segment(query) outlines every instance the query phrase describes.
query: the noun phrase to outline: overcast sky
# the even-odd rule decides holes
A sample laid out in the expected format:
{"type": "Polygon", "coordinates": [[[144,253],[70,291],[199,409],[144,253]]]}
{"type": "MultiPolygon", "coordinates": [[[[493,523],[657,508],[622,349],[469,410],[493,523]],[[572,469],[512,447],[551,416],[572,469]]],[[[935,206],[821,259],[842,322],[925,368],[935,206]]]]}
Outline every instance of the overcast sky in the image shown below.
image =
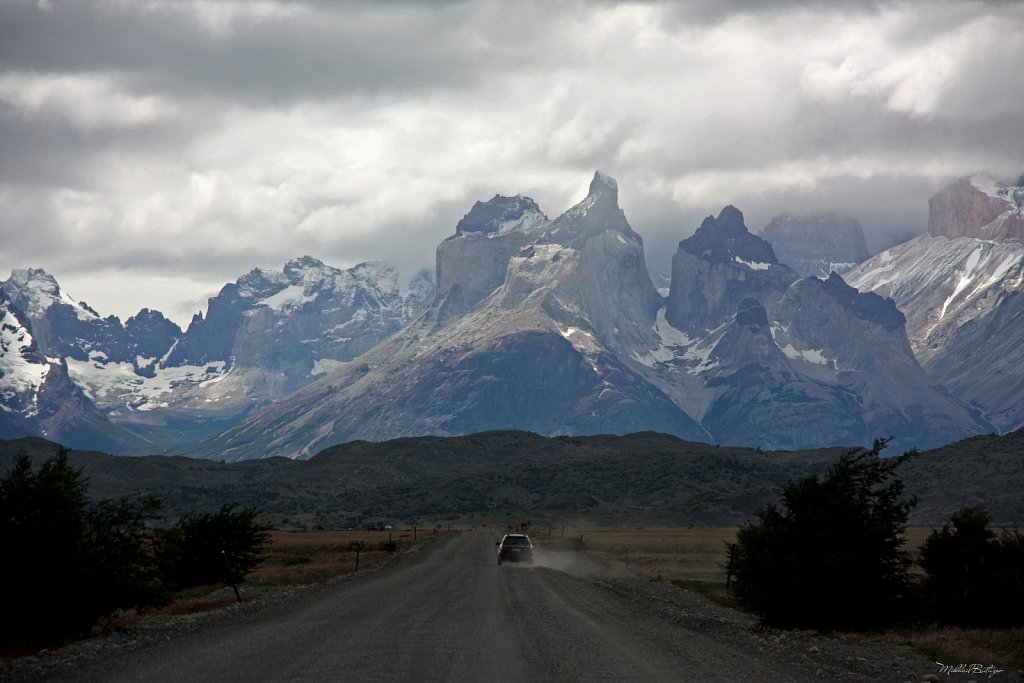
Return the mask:
{"type": "Polygon", "coordinates": [[[703,0],[692,2],[193,2],[186,0],[0,1],[0,280],[13,268],[44,267],[75,297],[123,320],[147,305],[183,324],[223,285],[256,266],[280,269],[288,259],[307,254],[342,268],[370,259],[392,260],[404,267],[433,267],[434,249],[475,202],[499,193],[531,195],[552,218],[582,198],[595,168],[617,177],[626,218],[645,239],[649,267],[666,273],[677,242],[728,203],[740,208],[755,233],[777,213],[840,210],[862,221],[872,247],[925,228],[928,197],[952,177],[982,171],[1012,179],[1024,172],[1024,12],[1021,3],[970,0],[836,3],[703,0]]]}

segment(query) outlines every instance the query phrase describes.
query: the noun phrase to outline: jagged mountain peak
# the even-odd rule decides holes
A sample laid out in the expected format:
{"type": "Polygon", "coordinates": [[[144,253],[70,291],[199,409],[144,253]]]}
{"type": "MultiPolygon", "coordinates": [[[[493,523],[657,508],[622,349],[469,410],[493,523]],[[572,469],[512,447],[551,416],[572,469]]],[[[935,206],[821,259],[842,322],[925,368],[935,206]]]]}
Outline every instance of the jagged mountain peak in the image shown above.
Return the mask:
{"type": "Polygon", "coordinates": [[[857,289],[847,284],[841,276],[834,272],[822,284],[823,290],[854,315],[862,320],[877,323],[887,330],[891,331],[903,327],[907,321],[904,314],[900,312],[893,300],[889,298],[884,298],[872,292],[861,292],[857,289]]]}
{"type": "Polygon", "coordinates": [[[575,244],[581,238],[611,230],[619,233],[637,243],[642,243],[640,236],[633,231],[618,203],[618,185],[615,179],[600,171],[596,171],[589,187],[587,196],[555,220],[549,235],[551,241],[567,245],[575,244]]]}
{"type": "Polygon", "coordinates": [[[22,310],[31,318],[42,317],[53,304],[64,304],[74,309],[77,316],[82,320],[100,319],[100,314],[83,302],[77,302],[61,288],[55,277],[42,268],[14,269],[9,279],[0,285],[7,293],[13,304],[22,310]]]}
{"type": "Polygon", "coordinates": [[[283,272],[287,275],[294,273],[298,273],[312,271],[320,271],[326,267],[323,261],[308,255],[305,255],[300,257],[291,259],[284,265],[283,272]]]}
{"type": "Polygon", "coordinates": [[[756,269],[766,268],[779,262],[770,244],[759,237],[750,233],[745,224],[742,212],[732,205],[728,205],[721,210],[718,217],[708,216],[693,235],[679,243],[679,249],[712,263],[736,262],[745,264],[756,269]]]}
{"type": "Polygon", "coordinates": [[[615,179],[599,170],[596,170],[589,187],[588,194],[606,196],[617,205],[618,201],[618,184],[615,179]]]}
{"type": "Polygon", "coordinates": [[[548,219],[533,199],[522,195],[504,196],[496,194],[493,198],[485,202],[477,201],[470,210],[456,225],[456,233],[451,239],[462,237],[494,237],[514,232],[530,232],[547,223],[548,219]]]}

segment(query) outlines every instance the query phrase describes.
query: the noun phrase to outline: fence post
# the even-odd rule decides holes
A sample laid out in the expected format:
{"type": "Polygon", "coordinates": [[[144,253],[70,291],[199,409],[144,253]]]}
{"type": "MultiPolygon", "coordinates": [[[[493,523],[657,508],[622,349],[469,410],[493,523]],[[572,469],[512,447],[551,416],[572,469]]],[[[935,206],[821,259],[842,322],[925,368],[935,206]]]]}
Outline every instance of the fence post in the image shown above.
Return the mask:
{"type": "Polygon", "coordinates": [[[360,555],[362,543],[361,541],[356,541],[356,554],[355,567],[355,571],[358,572],[360,560],[360,555]]]}

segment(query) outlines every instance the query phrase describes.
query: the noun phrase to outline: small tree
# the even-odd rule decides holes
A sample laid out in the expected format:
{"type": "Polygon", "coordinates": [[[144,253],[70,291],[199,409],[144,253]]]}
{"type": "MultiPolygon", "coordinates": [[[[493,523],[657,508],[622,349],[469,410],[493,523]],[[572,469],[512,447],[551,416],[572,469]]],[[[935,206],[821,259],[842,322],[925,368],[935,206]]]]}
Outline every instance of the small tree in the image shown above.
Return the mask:
{"type": "Polygon", "coordinates": [[[160,535],[159,560],[163,576],[174,586],[179,588],[237,580],[241,580],[259,564],[264,547],[269,543],[268,525],[257,522],[258,510],[254,508],[244,508],[236,511],[238,503],[222,506],[217,513],[188,513],[173,527],[160,535]],[[226,562],[230,563],[233,577],[228,575],[226,562]]]}
{"type": "Polygon", "coordinates": [[[731,552],[737,599],[760,616],[764,623],[776,626],[827,629],[880,627],[894,620],[908,589],[910,558],[901,548],[908,513],[917,500],[903,498],[903,484],[895,475],[895,469],[913,455],[913,451],[888,460],[879,457],[887,442],[878,439],[871,450],[860,449],[847,452],[821,479],[816,474],[790,483],[784,489],[781,509],[772,503],[756,512],[758,520],[741,528],[731,552]]]}
{"type": "Polygon", "coordinates": [[[941,530],[933,530],[921,547],[920,564],[926,573],[923,585],[931,617],[945,624],[968,626],[1012,626],[1024,624],[1024,539],[1017,529],[1004,530],[999,537],[989,528],[990,518],[984,506],[961,508],[941,530]]]}

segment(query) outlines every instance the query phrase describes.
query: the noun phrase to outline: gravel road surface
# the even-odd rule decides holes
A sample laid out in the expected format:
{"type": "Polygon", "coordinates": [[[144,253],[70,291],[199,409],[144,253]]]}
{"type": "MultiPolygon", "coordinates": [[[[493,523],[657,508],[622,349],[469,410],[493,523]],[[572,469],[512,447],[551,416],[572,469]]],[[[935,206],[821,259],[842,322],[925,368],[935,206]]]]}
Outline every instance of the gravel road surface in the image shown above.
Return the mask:
{"type": "Polygon", "coordinates": [[[575,553],[538,550],[536,565],[496,564],[495,532],[467,532],[449,536],[404,555],[385,569],[257,605],[243,605],[237,613],[212,618],[200,626],[169,631],[140,645],[59,662],[47,668],[48,680],[99,681],[486,681],[922,681],[938,670],[934,663],[904,647],[830,639],[813,633],[759,632],[748,617],[665,583],[652,582],[596,566],[575,553]]]}

